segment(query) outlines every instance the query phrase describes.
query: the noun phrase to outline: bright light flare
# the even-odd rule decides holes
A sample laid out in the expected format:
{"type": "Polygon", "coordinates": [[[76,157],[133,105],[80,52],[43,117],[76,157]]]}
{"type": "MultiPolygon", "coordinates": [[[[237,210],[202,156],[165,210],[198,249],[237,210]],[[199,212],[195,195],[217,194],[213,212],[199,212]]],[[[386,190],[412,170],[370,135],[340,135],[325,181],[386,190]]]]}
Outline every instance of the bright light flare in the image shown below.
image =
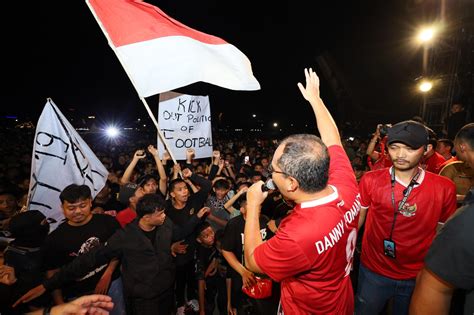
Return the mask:
{"type": "Polygon", "coordinates": [[[434,38],[435,32],[435,31],[434,27],[426,27],[428,28],[423,28],[419,33],[417,37],[420,42],[422,43],[426,43],[430,41],[434,38]]]}
{"type": "Polygon", "coordinates": [[[432,83],[428,81],[424,81],[419,84],[419,90],[424,93],[425,93],[431,90],[433,85],[432,84],[432,83]]]}
{"type": "Polygon", "coordinates": [[[119,136],[120,132],[119,131],[116,127],[111,126],[106,128],[106,135],[111,138],[117,138],[115,137],[119,136]]]}

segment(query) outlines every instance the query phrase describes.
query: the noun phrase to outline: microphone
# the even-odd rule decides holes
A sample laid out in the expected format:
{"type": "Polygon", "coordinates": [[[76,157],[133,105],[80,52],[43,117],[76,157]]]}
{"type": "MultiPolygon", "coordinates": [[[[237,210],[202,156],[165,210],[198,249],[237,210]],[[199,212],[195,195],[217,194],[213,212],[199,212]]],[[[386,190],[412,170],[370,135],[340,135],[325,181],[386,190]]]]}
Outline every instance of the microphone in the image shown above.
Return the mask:
{"type": "Polygon", "coordinates": [[[264,185],[261,186],[262,192],[265,192],[271,190],[275,190],[276,188],[276,187],[272,179],[267,180],[264,184],[264,185]]]}

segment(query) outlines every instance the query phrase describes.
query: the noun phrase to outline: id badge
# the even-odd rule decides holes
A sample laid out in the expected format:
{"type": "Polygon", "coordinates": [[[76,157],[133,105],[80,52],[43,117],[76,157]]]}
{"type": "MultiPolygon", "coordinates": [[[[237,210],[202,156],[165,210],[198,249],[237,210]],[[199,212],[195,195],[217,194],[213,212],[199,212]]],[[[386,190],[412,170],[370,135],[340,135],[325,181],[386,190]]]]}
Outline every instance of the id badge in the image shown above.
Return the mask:
{"type": "Polygon", "coordinates": [[[392,258],[396,258],[396,247],[395,243],[392,240],[386,239],[383,242],[384,254],[389,257],[392,258]]]}

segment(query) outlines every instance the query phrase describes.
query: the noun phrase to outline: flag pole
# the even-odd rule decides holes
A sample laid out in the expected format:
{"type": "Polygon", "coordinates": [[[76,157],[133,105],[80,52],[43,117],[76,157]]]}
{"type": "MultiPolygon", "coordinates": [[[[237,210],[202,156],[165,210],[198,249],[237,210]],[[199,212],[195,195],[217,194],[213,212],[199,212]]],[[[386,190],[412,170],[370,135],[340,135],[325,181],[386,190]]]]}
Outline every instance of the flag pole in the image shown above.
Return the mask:
{"type": "Polygon", "coordinates": [[[86,0],[86,3],[100,27],[104,34],[110,46],[114,52],[125,71],[136,91],[146,110],[153,122],[157,130],[159,136],[175,165],[177,162],[164,137],[164,136],[159,128],[158,123],[145,98],[139,94],[135,83],[127,70],[125,64],[122,60],[117,52],[116,48],[112,42],[107,32],[102,24],[100,20],[97,16],[93,8],[90,4],[89,0],[86,0]]]}

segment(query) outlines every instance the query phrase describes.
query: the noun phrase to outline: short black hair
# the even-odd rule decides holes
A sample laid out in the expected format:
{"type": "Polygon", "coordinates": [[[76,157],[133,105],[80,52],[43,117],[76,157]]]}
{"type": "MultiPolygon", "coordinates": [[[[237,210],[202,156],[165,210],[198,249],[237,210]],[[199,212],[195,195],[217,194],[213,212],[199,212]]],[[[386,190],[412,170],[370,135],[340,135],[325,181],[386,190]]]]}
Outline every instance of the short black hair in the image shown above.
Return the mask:
{"type": "Polygon", "coordinates": [[[459,130],[457,134],[456,133],[455,141],[461,141],[467,143],[470,147],[470,149],[474,149],[474,123],[469,123],[464,126],[459,130]]]}
{"type": "Polygon", "coordinates": [[[153,179],[158,183],[159,180],[154,175],[150,174],[145,174],[147,175],[144,175],[137,180],[138,185],[143,188],[151,179],[153,179]]]}
{"type": "Polygon", "coordinates": [[[452,140],[451,139],[443,138],[445,139],[440,139],[439,138],[438,143],[442,143],[446,146],[448,146],[452,148],[454,147],[454,144],[452,140]]]}
{"type": "Polygon", "coordinates": [[[152,214],[157,210],[165,210],[166,204],[166,203],[162,196],[158,194],[146,194],[139,200],[136,206],[137,217],[140,218],[148,214],[152,214]]]}
{"type": "Polygon", "coordinates": [[[185,181],[184,180],[180,178],[177,178],[173,180],[169,183],[169,187],[168,191],[171,192],[173,191],[175,186],[179,183],[185,183],[185,181]]]}
{"type": "Polygon", "coordinates": [[[63,189],[59,197],[62,204],[66,201],[70,203],[73,203],[81,200],[92,199],[91,192],[90,188],[86,185],[82,185],[72,184],[63,189]]]}
{"type": "Polygon", "coordinates": [[[196,236],[199,237],[204,230],[211,226],[208,221],[204,221],[200,223],[195,229],[196,236]]]}
{"type": "Polygon", "coordinates": [[[230,184],[227,179],[220,179],[216,181],[213,186],[214,189],[223,189],[227,190],[230,189],[230,184]]]}

